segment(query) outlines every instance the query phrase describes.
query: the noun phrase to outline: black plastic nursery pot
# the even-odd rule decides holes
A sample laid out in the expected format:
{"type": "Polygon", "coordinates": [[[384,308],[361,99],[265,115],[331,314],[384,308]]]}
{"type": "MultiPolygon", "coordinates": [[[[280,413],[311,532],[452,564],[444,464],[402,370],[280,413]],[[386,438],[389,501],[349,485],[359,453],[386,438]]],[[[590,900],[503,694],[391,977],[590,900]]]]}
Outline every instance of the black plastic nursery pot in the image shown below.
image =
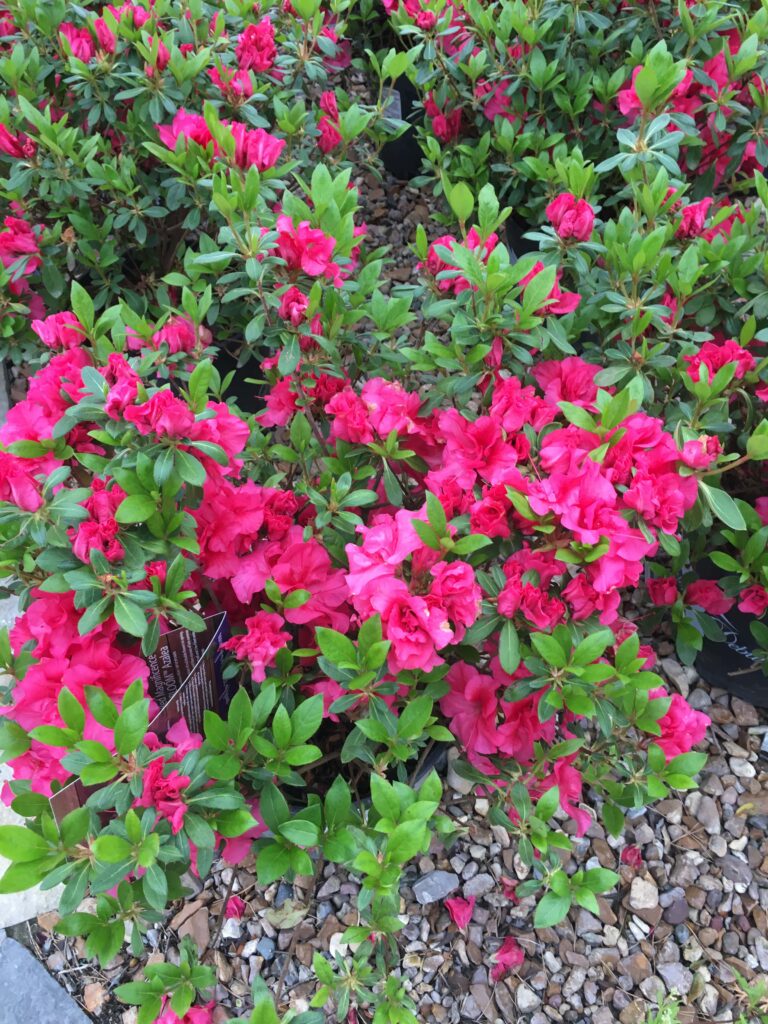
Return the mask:
{"type": "Polygon", "coordinates": [[[224,342],[221,346],[219,352],[213,361],[223,380],[230,372],[234,374],[226,392],[226,397],[235,399],[240,410],[245,413],[259,412],[263,407],[263,399],[267,391],[266,384],[248,383],[252,379],[262,379],[261,362],[265,354],[255,351],[239,366],[241,348],[237,343],[224,342]]]}
{"type": "Polygon", "coordinates": [[[750,623],[754,621],[754,617],[743,613],[734,608],[726,614],[714,617],[724,635],[724,641],[720,642],[704,637],[702,649],[695,662],[695,667],[700,676],[710,685],[723,689],[749,703],[759,707],[768,707],[768,676],[757,658],[755,641],[750,630],[750,623]]]}
{"type": "Polygon", "coordinates": [[[524,256],[538,251],[538,245],[536,241],[524,237],[526,232],[538,229],[539,225],[529,223],[519,215],[512,213],[505,222],[506,243],[511,255],[514,260],[519,260],[524,256]]]}
{"type": "Polygon", "coordinates": [[[401,181],[408,181],[420,173],[423,153],[417,139],[416,132],[413,122],[423,116],[422,112],[415,107],[420,96],[417,90],[407,77],[402,76],[395,80],[393,89],[390,93],[389,111],[392,117],[409,122],[410,126],[399,138],[384,144],[381,151],[381,158],[385,168],[392,176],[401,181]]]}

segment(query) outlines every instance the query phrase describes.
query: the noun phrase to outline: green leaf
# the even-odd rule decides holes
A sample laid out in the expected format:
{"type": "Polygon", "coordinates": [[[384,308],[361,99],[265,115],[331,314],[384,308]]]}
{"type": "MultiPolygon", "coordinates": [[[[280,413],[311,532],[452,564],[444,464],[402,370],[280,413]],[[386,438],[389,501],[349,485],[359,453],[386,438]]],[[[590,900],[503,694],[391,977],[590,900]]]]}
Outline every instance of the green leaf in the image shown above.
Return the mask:
{"type": "Polygon", "coordinates": [[[433,702],[430,697],[423,695],[415,699],[411,699],[406,705],[397,720],[397,730],[398,736],[409,738],[417,738],[421,735],[432,712],[433,702]]]}
{"type": "Polygon", "coordinates": [[[206,479],[206,472],[199,460],[189,453],[180,449],[176,453],[175,461],[176,469],[181,477],[185,482],[194,486],[203,486],[206,479]]]}
{"type": "Polygon", "coordinates": [[[35,886],[42,882],[51,869],[52,865],[50,859],[46,858],[45,860],[38,860],[13,863],[8,867],[0,880],[0,895],[22,892],[35,886]]]}
{"type": "Polygon", "coordinates": [[[574,651],[571,660],[574,665],[583,666],[590,664],[602,655],[608,646],[616,642],[613,633],[607,629],[601,629],[589,635],[579,642],[574,651]]]}
{"type": "Polygon", "coordinates": [[[62,719],[67,726],[81,735],[85,724],[85,711],[75,696],[65,687],[59,692],[58,701],[58,709],[62,719]]]}
{"type": "Polygon", "coordinates": [[[114,991],[121,1001],[131,1005],[142,1005],[146,1002],[151,999],[157,998],[149,982],[131,982],[119,985],[114,991]]]}
{"type": "Polygon", "coordinates": [[[506,620],[500,632],[499,641],[499,657],[501,665],[504,671],[512,675],[520,665],[520,651],[519,640],[516,628],[511,620],[506,620]]]}
{"type": "Polygon", "coordinates": [[[342,634],[326,627],[316,627],[315,631],[318,644],[322,653],[329,661],[338,666],[357,665],[357,653],[352,641],[342,634]]]}
{"type": "Polygon", "coordinates": [[[559,805],[559,786],[553,786],[543,794],[536,805],[535,812],[536,817],[546,823],[553,816],[559,805]]]}
{"type": "Polygon", "coordinates": [[[534,928],[540,928],[553,927],[565,919],[571,905],[571,899],[570,892],[566,895],[558,895],[551,891],[546,893],[536,907],[534,915],[534,928]]]}
{"type": "Polygon", "coordinates": [[[596,432],[597,426],[593,417],[585,408],[566,401],[562,401],[557,404],[563,412],[567,420],[576,426],[588,432],[592,433],[596,432]]]}
{"type": "Polygon", "coordinates": [[[452,553],[456,555],[463,555],[470,554],[475,551],[492,543],[490,538],[481,534],[473,534],[461,538],[456,541],[452,549],[452,553]]]}
{"type": "Polygon", "coordinates": [[[419,519],[413,518],[411,524],[422,542],[431,549],[436,550],[441,550],[440,538],[432,526],[419,519]]]}
{"type": "Polygon", "coordinates": [[[226,838],[232,838],[240,836],[256,826],[256,821],[246,806],[221,812],[217,815],[216,831],[226,838]]]}
{"type": "Polygon", "coordinates": [[[447,535],[447,521],[444,509],[438,497],[431,492],[426,492],[426,504],[428,516],[428,522],[433,528],[436,534],[441,537],[447,535]]]}
{"type": "Polygon", "coordinates": [[[351,809],[351,793],[348,785],[341,775],[337,775],[325,796],[325,819],[328,829],[334,829],[340,825],[346,823],[349,817],[351,809]]]}
{"type": "Polygon", "coordinates": [[[115,748],[119,754],[126,756],[134,752],[146,734],[148,726],[148,716],[149,700],[144,698],[130,706],[120,714],[114,729],[115,748]]]}
{"type": "Polygon", "coordinates": [[[144,894],[151,906],[160,911],[164,910],[168,899],[168,881],[165,872],[158,864],[154,863],[148,866],[142,880],[142,886],[144,894]]]}
{"type": "Polygon", "coordinates": [[[166,448],[161,451],[160,455],[156,457],[153,470],[153,475],[155,483],[160,487],[166,483],[174,469],[175,462],[176,450],[172,448],[166,448]]]}
{"type": "Polygon", "coordinates": [[[319,838],[319,832],[318,827],[311,822],[300,819],[295,819],[282,823],[279,827],[279,833],[292,843],[304,847],[312,847],[318,844],[319,838]]]}
{"type": "Polygon", "coordinates": [[[470,189],[466,183],[462,181],[451,187],[449,192],[447,192],[450,206],[458,221],[463,224],[471,217],[474,207],[474,198],[470,189]]]}
{"type": "Polygon", "coordinates": [[[259,808],[263,821],[272,832],[277,832],[281,824],[289,819],[291,815],[287,802],[277,786],[270,782],[264,786],[259,799],[259,808]]]}
{"type": "Polygon", "coordinates": [[[50,852],[50,845],[43,837],[23,826],[15,825],[0,826],[0,854],[10,861],[24,863],[38,860],[50,852]]]}
{"type": "Polygon", "coordinates": [[[146,522],[157,510],[156,501],[146,494],[134,494],[125,498],[118,507],[115,516],[116,520],[120,523],[129,524],[146,522]]]}
{"type": "Polygon", "coordinates": [[[612,836],[617,837],[621,834],[624,828],[625,817],[620,808],[613,804],[606,803],[603,807],[602,813],[602,817],[606,827],[612,836]]]}
{"type": "Polygon", "coordinates": [[[259,883],[264,886],[282,877],[290,870],[291,862],[289,850],[283,846],[273,843],[259,850],[256,864],[259,883]]]}
{"type": "Polygon", "coordinates": [[[87,332],[90,332],[94,323],[94,305],[90,297],[83,287],[78,282],[73,281],[71,285],[70,302],[72,311],[85,328],[87,332]]]}
{"type": "Polygon", "coordinates": [[[425,843],[425,838],[428,834],[426,827],[420,825],[416,822],[407,821],[397,826],[389,836],[386,848],[386,857],[388,862],[403,865],[417,854],[423,847],[425,843]]]}
{"type": "Polygon", "coordinates": [[[392,786],[376,773],[372,773],[370,778],[371,790],[371,796],[374,807],[381,817],[396,822],[400,819],[401,811],[400,801],[392,786]]]}
{"type": "Polygon", "coordinates": [[[278,749],[283,751],[287,749],[291,741],[291,726],[289,714],[285,706],[281,704],[278,708],[274,716],[272,723],[272,729],[274,742],[278,749]]]}
{"type": "Polygon", "coordinates": [[[546,663],[552,666],[562,668],[567,664],[567,658],[557,640],[553,637],[547,634],[541,633],[535,633],[531,635],[531,641],[534,647],[546,663]]]}
{"type": "Polygon", "coordinates": [[[136,637],[142,637],[147,629],[147,619],[144,611],[126,595],[119,594],[115,597],[114,608],[115,619],[122,630],[136,637]]]}
{"type": "Polygon", "coordinates": [[[113,728],[118,718],[119,713],[115,704],[100,687],[85,686],[85,696],[89,709],[95,720],[101,725],[108,728],[113,728]]]}
{"type": "Polygon", "coordinates": [[[275,1010],[272,998],[262,978],[257,978],[254,983],[253,990],[254,1007],[251,1018],[252,1024],[280,1024],[280,1019],[275,1010]]]}
{"type": "Polygon", "coordinates": [[[303,701],[296,709],[291,716],[291,742],[295,745],[302,744],[317,732],[322,722],[323,716],[323,698],[321,694],[316,695],[303,701]]]}
{"type": "Polygon", "coordinates": [[[741,531],[746,530],[746,524],[742,514],[734,500],[725,490],[714,488],[707,484],[703,480],[699,480],[699,488],[707,504],[715,516],[732,529],[741,531]]]}
{"type": "Polygon", "coordinates": [[[601,893],[606,892],[613,888],[618,884],[619,876],[613,871],[603,868],[594,868],[586,870],[584,878],[585,885],[595,893],[601,893]]]}
{"type": "Polygon", "coordinates": [[[113,835],[102,835],[93,840],[92,849],[97,860],[107,863],[118,863],[131,858],[132,852],[131,844],[121,837],[113,835]]]}

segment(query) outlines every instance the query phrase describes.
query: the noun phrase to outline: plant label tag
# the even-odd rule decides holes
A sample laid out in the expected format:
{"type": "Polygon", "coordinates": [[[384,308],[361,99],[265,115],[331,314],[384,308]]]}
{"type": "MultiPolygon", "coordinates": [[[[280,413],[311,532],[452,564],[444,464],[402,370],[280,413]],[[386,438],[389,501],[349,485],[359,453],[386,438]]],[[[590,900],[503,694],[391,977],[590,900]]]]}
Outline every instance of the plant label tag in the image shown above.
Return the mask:
{"type": "MultiPolygon", "coordinates": [[[[203,732],[204,710],[211,710],[221,715],[225,714],[235,690],[235,680],[224,680],[222,670],[224,655],[220,644],[230,636],[227,613],[223,612],[206,617],[206,628],[198,633],[186,628],[179,628],[162,635],[155,651],[147,659],[150,670],[148,693],[160,709],[150,721],[149,730],[162,738],[179,719],[185,718],[191,732],[203,732]]],[[[91,793],[104,787],[99,785],[87,787],[78,779],[65,786],[50,798],[53,815],[59,823],[71,811],[83,806],[91,793]]]]}
{"type": "Polygon", "coordinates": [[[383,112],[384,116],[397,120],[402,120],[402,104],[400,92],[396,89],[385,89],[383,93],[384,107],[383,112]]]}

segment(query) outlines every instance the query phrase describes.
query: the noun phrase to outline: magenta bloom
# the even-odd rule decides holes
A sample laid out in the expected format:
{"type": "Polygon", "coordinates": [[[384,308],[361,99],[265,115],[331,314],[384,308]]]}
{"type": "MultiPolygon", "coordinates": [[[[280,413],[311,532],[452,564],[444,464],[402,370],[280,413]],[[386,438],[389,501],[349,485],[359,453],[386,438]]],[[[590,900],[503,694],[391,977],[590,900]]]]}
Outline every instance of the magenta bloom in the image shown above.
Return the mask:
{"type": "Polygon", "coordinates": [[[59,27],[59,34],[66,39],[72,56],[86,63],[95,56],[95,44],[89,31],[85,28],[79,28],[70,23],[64,22],[59,27]]]}
{"type": "MultiPolygon", "coordinates": [[[[684,698],[679,693],[673,693],[668,711],[657,723],[662,734],[653,741],[662,748],[668,762],[679,755],[689,752],[694,746],[703,741],[711,721],[707,715],[690,707],[684,698]]],[[[654,699],[668,696],[662,687],[649,692],[649,698],[654,699]]]]}
{"type": "Polygon", "coordinates": [[[576,200],[575,196],[569,191],[558,196],[546,207],[545,214],[561,239],[565,240],[572,239],[579,241],[587,241],[591,237],[594,224],[594,211],[589,203],[583,199],[576,200]]]}
{"type": "Polygon", "coordinates": [[[180,109],[175,115],[171,125],[158,125],[157,128],[160,139],[168,148],[175,149],[178,139],[182,138],[186,141],[192,141],[204,147],[213,142],[209,128],[203,116],[180,109]]]}
{"type": "Polygon", "coordinates": [[[285,139],[279,139],[260,128],[248,129],[242,124],[233,122],[229,126],[230,130],[236,141],[235,162],[241,168],[246,170],[253,165],[260,173],[271,168],[277,163],[286,144],[285,139]]]}
{"type": "Polygon", "coordinates": [[[440,699],[440,708],[449,721],[451,730],[463,745],[469,756],[496,753],[498,748],[498,737],[496,722],[499,706],[497,695],[499,684],[491,676],[483,675],[467,663],[459,663],[452,666],[446,677],[452,691],[440,699]]]}
{"type": "Polygon", "coordinates": [[[319,131],[318,146],[323,153],[328,153],[332,151],[336,148],[343,142],[343,138],[337,126],[328,116],[323,115],[318,120],[317,126],[319,131]]]}
{"type": "Polygon", "coordinates": [[[166,389],[158,392],[145,402],[140,405],[127,408],[124,413],[125,419],[133,423],[142,435],[153,433],[158,436],[179,437],[188,437],[194,425],[194,415],[186,403],[173,395],[171,391],[166,389]]]}
{"type": "Polygon", "coordinates": [[[277,220],[278,239],[277,246],[277,254],[284,260],[289,270],[301,270],[310,276],[315,277],[328,274],[337,269],[331,259],[336,242],[335,238],[325,235],[322,230],[311,227],[309,221],[302,221],[296,226],[288,216],[282,214],[277,220]]]}
{"type": "Polygon", "coordinates": [[[467,928],[472,916],[476,900],[473,895],[466,899],[460,897],[445,900],[445,905],[453,922],[459,929],[463,931],[467,928]]]}
{"type": "Polygon", "coordinates": [[[700,236],[703,232],[709,209],[714,202],[713,198],[708,197],[697,203],[688,204],[683,210],[680,224],[677,229],[676,234],[677,238],[692,238],[700,236]]]}
{"type": "Polygon", "coordinates": [[[65,311],[53,314],[41,320],[34,320],[31,326],[40,339],[48,348],[60,350],[77,348],[83,344],[86,334],[85,329],[76,316],[72,312],[65,311]]]}
{"type": "Polygon", "coordinates": [[[230,897],[225,906],[225,917],[229,919],[231,918],[238,919],[242,918],[246,908],[246,904],[244,900],[237,896],[230,897]]]}
{"type": "Polygon", "coordinates": [[[755,584],[744,589],[740,594],[738,607],[740,611],[758,616],[762,616],[768,608],[768,589],[758,584],[755,584]]]}
{"type": "Polygon", "coordinates": [[[491,980],[495,983],[499,981],[509,972],[522,964],[525,958],[523,950],[513,936],[508,936],[493,957],[494,963],[490,973],[491,980]]]}
{"type": "Polygon", "coordinates": [[[249,24],[239,38],[235,53],[239,68],[244,71],[267,72],[273,65],[278,52],[275,43],[274,29],[268,15],[256,24],[249,24]]]}
{"type": "Polygon", "coordinates": [[[627,865],[635,870],[639,870],[642,866],[643,862],[642,853],[639,847],[634,845],[627,845],[622,849],[620,857],[621,863],[627,865]]]}
{"type": "Polygon", "coordinates": [[[688,373],[693,381],[698,382],[702,380],[701,367],[706,366],[708,373],[708,379],[711,381],[717,371],[727,364],[732,363],[736,364],[734,379],[739,380],[755,368],[755,357],[746,349],[741,346],[734,339],[729,339],[721,344],[707,341],[703,343],[697,354],[684,356],[684,360],[688,365],[688,373]]]}
{"type": "Polygon", "coordinates": [[[728,612],[733,606],[735,602],[733,598],[726,596],[720,587],[714,580],[701,579],[695,581],[688,586],[685,593],[685,603],[699,607],[713,615],[722,615],[728,612]]]}
{"type": "Polygon", "coordinates": [[[674,604],[678,596],[677,580],[673,577],[662,577],[664,578],[649,579],[646,585],[650,599],[656,606],[669,606],[674,604]]]}
{"type": "Polygon", "coordinates": [[[174,835],[182,830],[187,807],[182,796],[190,781],[190,777],[183,775],[175,768],[164,775],[165,763],[161,756],[149,763],[144,773],[142,795],[136,800],[134,806],[154,808],[160,817],[168,820],[171,824],[171,829],[174,835]]]}
{"type": "Polygon", "coordinates": [[[280,629],[284,624],[283,618],[276,613],[258,611],[255,615],[245,619],[246,633],[231,638],[221,645],[223,649],[234,651],[238,660],[249,662],[254,681],[261,682],[266,678],[266,668],[273,664],[275,656],[291,638],[289,633],[280,629]]]}

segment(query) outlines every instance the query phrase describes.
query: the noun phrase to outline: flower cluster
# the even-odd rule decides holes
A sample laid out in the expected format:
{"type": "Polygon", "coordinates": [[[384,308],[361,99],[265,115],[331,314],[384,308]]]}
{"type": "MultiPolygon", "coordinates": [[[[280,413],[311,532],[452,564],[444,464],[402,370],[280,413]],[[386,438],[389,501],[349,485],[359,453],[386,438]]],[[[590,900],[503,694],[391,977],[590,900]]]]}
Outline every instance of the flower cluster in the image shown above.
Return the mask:
{"type": "MultiPolygon", "coordinates": [[[[4,219],[0,235],[3,354],[26,360],[24,392],[0,430],[0,559],[23,613],[0,648],[7,683],[0,709],[0,743],[14,773],[3,794],[28,820],[28,839],[0,888],[64,882],[63,930],[88,933],[88,954],[109,962],[124,939],[126,906],[139,931],[183,894],[183,878],[253,855],[258,885],[312,872],[317,855],[362,877],[353,958],[382,1020],[412,1012],[393,957],[399,921],[398,871],[454,830],[436,772],[421,771],[435,742],[457,747],[459,771],[488,798],[490,821],[509,830],[527,879],[499,882],[504,898],[538,897],[532,925],[546,928],[619,882],[613,871],[583,870],[569,836],[584,836],[598,812],[618,836],[625,810],[694,783],[708,720],[655,672],[655,640],[671,638],[687,664],[747,616],[753,642],[768,653],[768,498],[760,470],[768,455],[764,248],[768,187],[753,171],[768,162],[760,133],[766,92],[758,75],[768,29],[720,10],[717,31],[679,32],[677,5],[664,0],[617,19],[615,45],[594,70],[602,29],[573,5],[470,7],[386,0],[384,10],[409,47],[372,55],[373,101],[360,99],[342,6],[299,0],[275,6],[129,3],[59,16],[26,12],[23,29],[2,18],[13,49],[13,92],[0,110],[4,219]],[[427,114],[417,133],[435,180],[435,216],[417,228],[406,277],[390,273],[361,212],[375,209],[363,161],[405,129],[385,95],[406,75],[427,114]],[[156,665],[173,629],[182,645],[215,622],[230,630],[216,655],[223,699],[174,722],[155,702],[156,665]],[[56,795],[69,783],[82,806],[62,817],[56,795]],[[98,897],[98,928],[78,908],[86,893],[98,897]]],[[[179,997],[167,970],[118,992],[158,1019],[200,1024],[213,1016],[204,967],[181,964],[191,980],[179,997]]],[[[323,992],[354,1017],[354,996],[332,963],[315,958],[323,992]]],[[[496,983],[524,960],[515,935],[505,935],[491,963],[496,983]]],[[[478,916],[473,899],[446,902],[458,930],[478,916]]],[[[241,917],[248,904],[232,894],[221,914],[241,917]]]]}

